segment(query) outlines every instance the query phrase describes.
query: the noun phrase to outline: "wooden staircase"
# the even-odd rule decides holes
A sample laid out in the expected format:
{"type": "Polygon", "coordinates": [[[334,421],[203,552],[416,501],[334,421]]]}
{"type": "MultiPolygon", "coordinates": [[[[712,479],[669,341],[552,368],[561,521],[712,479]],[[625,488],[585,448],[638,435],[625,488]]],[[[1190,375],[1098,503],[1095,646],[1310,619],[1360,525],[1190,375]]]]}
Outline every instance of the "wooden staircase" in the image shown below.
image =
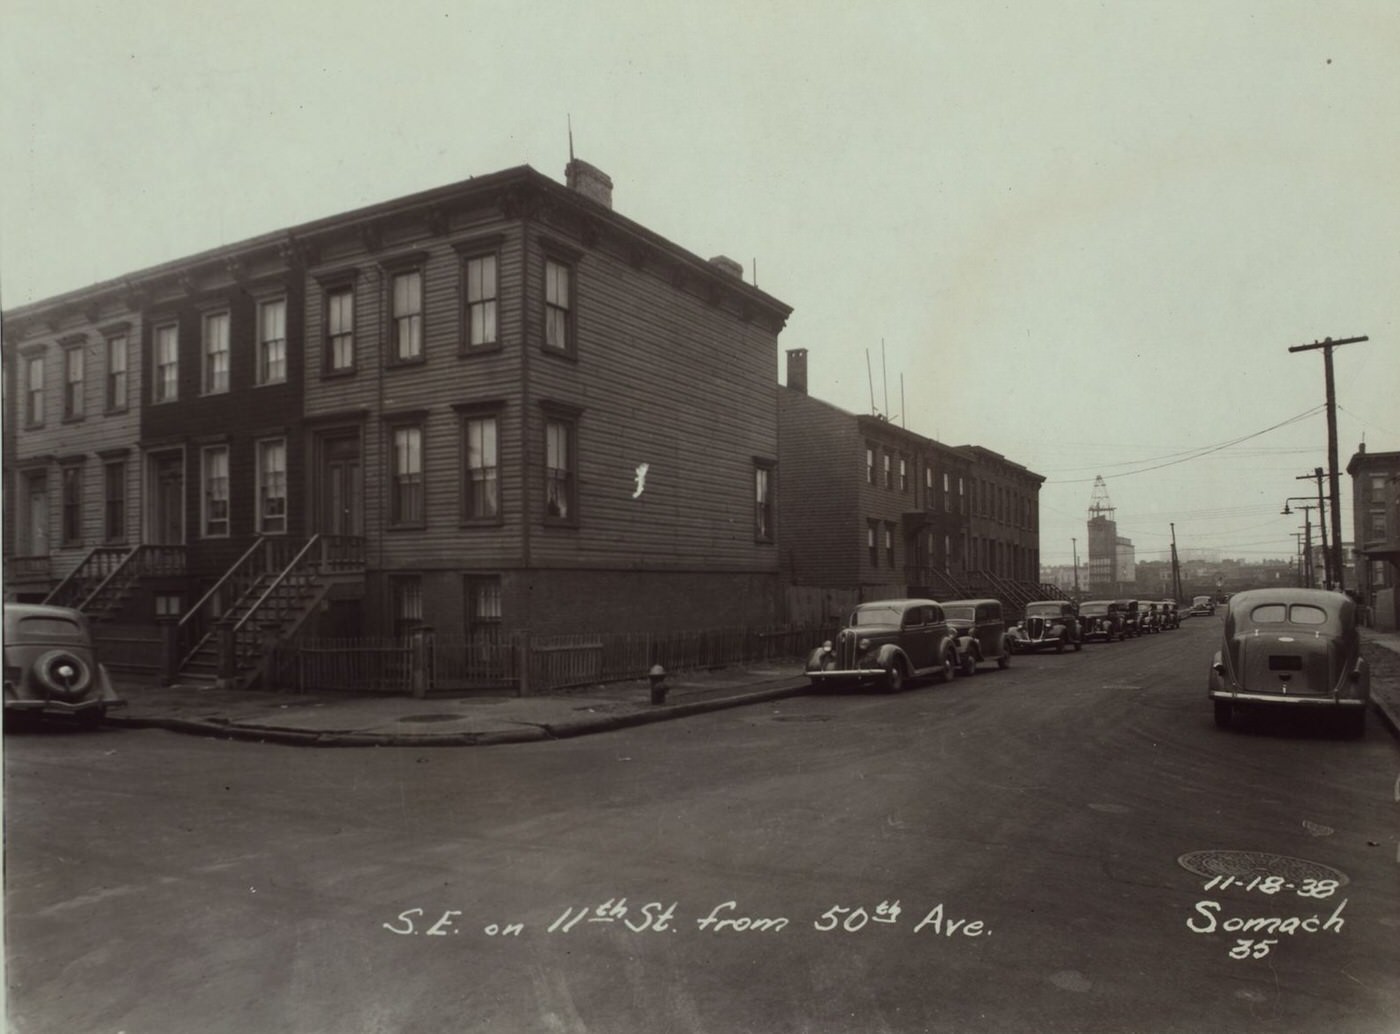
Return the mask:
{"type": "Polygon", "coordinates": [[[45,599],[46,604],[78,609],[95,621],[109,620],[120,614],[142,580],[151,577],[183,574],[185,569],[185,551],[183,546],[154,545],[100,546],[91,550],[83,560],[45,599]]]}
{"type": "Polygon", "coordinates": [[[178,681],[188,683],[220,683],[246,689],[263,679],[278,647],[295,638],[336,584],[364,580],[364,540],[355,537],[318,535],[303,543],[281,538],[261,537],[181,619],[179,632],[182,653],[178,681]]]}

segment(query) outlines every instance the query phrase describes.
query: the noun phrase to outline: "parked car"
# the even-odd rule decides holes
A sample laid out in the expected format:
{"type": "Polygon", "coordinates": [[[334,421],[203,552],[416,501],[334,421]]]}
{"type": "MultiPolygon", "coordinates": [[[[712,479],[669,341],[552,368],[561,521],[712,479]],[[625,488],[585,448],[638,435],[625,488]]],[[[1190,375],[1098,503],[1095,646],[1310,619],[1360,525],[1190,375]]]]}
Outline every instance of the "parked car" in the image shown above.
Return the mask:
{"type": "Polygon", "coordinates": [[[1211,664],[1208,693],[1213,703],[1216,725],[1231,728],[1236,710],[1249,707],[1297,708],[1335,713],[1353,736],[1363,734],[1370,694],[1369,664],[1361,654],[1355,602],[1345,595],[1327,590],[1295,588],[1270,588],[1233,593],[1225,615],[1222,646],[1211,664]]]}
{"type": "Polygon", "coordinates": [[[1139,601],[1134,599],[1121,599],[1116,601],[1122,616],[1124,636],[1139,637],[1144,631],[1141,622],[1141,613],[1139,607],[1139,601]]]}
{"type": "Polygon", "coordinates": [[[1162,631],[1162,617],[1159,611],[1159,605],[1151,601],[1139,601],[1139,628],[1144,633],[1156,633],[1162,631]]]}
{"type": "Polygon", "coordinates": [[[67,608],[42,605],[5,603],[3,609],[4,657],[4,710],[7,718],[20,715],[61,716],[88,725],[97,725],[109,709],[125,703],[117,696],[105,667],[98,660],[88,620],[82,612],[67,608]]]}
{"type": "Polygon", "coordinates": [[[1125,635],[1122,612],[1117,601],[1100,600],[1082,602],[1079,607],[1082,635],[1083,640],[1100,639],[1106,642],[1123,639],[1125,635]]]}
{"type": "Polygon", "coordinates": [[[1178,603],[1173,600],[1163,600],[1160,605],[1163,616],[1163,629],[1176,629],[1180,627],[1180,613],[1178,603]]]}
{"type": "Polygon", "coordinates": [[[1025,616],[1008,630],[1008,640],[1013,652],[1024,651],[1030,652],[1051,647],[1061,653],[1068,644],[1076,650],[1082,650],[1083,638],[1078,607],[1068,600],[1030,602],[1026,605],[1025,616]]]}
{"type": "Polygon", "coordinates": [[[1213,616],[1215,612],[1215,604],[1213,598],[1208,595],[1198,595],[1193,597],[1192,605],[1189,612],[1189,616],[1213,616]]]}
{"type": "Polygon", "coordinates": [[[908,680],[931,675],[945,681],[952,679],[958,655],[953,631],[940,604],[930,599],[892,599],[864,602],[856,607],[834,641],[828,640],[810,653],[804,670],[814,687],[837,685],[860,687],[879,685],[894,693],[900,690],[908,680]]]}
{"type": "Polygon", "coordinates": [[[1009,665],[1011,655],[1001,601],[991,598],[944,601],[942,607],[949,623],[954,628],[959,671],[966,676],[974,674],[979,663],[994,660],[1002,670],[1009,665]]]}

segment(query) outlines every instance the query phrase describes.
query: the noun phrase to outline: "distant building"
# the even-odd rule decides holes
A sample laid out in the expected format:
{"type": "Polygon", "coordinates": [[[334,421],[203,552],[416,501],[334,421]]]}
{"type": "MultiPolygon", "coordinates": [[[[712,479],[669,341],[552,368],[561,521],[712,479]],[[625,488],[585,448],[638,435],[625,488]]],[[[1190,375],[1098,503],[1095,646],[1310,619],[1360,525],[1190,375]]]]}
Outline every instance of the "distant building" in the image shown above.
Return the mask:
{"type": "Polygon", "coordinates": [[[1349,461],[1346,472],[1352,476],[1352,501],[1355,565],[1354,578],[1347,581],[1348,587],[1354,587],[1363,603],[1369,608],[1369,619],[1378,630],[1395,631],[1400,623],[1400,602],[1396,591],[1400,584],[1400,451],[1368,453],[1363,443],[1349,461]]]}

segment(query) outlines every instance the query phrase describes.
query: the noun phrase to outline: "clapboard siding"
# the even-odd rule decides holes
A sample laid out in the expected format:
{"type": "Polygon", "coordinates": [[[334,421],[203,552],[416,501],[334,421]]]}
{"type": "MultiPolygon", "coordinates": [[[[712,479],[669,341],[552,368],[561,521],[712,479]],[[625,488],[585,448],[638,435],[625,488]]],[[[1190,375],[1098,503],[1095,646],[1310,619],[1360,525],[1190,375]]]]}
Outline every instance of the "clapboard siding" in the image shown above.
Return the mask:
{"type": "MultiPolygon", "coordinates": [[[[777,571],[777,547],[754,542],[754,457],[777,460],[776,395],[776,336],[653,275],[598,251],[587,252],[576,267],[576,355],[568,359],[542,350],[544,246],[532,241],[532,259],[526,271],[530,298],[531,382],[533,399],[578,407],[578,528],[541,527],[532,552],[538,563],[550,565],[653,565],[708,569],[777,571]],[[648,466],[643,493],[635,498],[636,470],[643,462],[648,466]]],[[[534,411],[536,429],[527,442],[533,471],[544,463],[543,415],[534,411]]],[[[543,502],[543,476],[529,487],[541,506],[543,502]]]]}
{"type": "MultiPolygon", "coordinates": [[[[16,360],[6,408],[14,413],[12,449],[7,449],[8,476],[3,491],[18,502],[23,497],[21,479],[38,468],[46,472],[47,526],[53,579],[63,578],[95,546],[104,544],[104,456],[127,460],[126,543],[139,541],[138,441],[140,433],[141,316],[125,307],[101,306],[55,316],[42,334],[19,338],[7,329],[5,347],[9,359],[16,360]],[[127,394],[125,408],[110,412],[106,410],[107,339],[122,333],[127,337],[127,394]],[[24,427],[25,358],[41,354],[44,368],[44,421],[40,427],[24,427]],[[65,351],[80,347],[84,357],[83,405],[81,419],[64,419],[65,351]],[[63,538],[63,470],[71,465],[80,477],[80,538],[66,543],[63,538]]],[[[23,522],[28,517],[7,510],[7,519],[23,522]]],[[[21,545],[7,539],[7,545],[25,552],[21,545]]]]}

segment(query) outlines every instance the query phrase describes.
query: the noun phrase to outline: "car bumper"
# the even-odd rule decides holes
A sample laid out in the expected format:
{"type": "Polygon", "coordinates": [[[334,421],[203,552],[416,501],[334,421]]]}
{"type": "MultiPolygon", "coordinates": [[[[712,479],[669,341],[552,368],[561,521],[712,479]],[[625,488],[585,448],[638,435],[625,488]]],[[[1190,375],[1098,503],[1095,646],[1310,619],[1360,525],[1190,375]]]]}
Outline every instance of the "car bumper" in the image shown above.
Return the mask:
{"type": "Polygon", "coordinates": [[[808,671],[806,674],[813,684],[836,685],[871,685],[881,683],[888,679],[890,673],[884,668],[863,668],[857,669],[808,671]]]}
{"type": "Polygon", "coordinates": [[[1210,699],[1218,701],[1236,703],[1279,705],[1295,707],[1320,707],[1349,709],[1354,708],[1365,708],[1369,702],[1368,698],[1358,697],[1350,697],[1259,693],[1255,692],[1240,692],[1213,689],[1209,691],[1210,699]]]}

